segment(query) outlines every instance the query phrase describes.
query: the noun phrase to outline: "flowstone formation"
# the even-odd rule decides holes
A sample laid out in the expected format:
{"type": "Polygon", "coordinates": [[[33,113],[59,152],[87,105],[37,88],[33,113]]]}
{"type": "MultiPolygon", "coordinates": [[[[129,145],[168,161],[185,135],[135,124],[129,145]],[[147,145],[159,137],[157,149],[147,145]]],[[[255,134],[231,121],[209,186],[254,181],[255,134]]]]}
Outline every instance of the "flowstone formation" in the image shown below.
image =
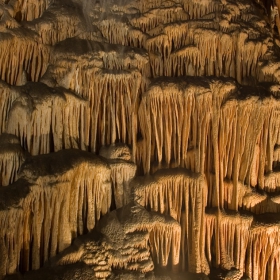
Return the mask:
{"type": "Polygon", "coordinates": [[[225,279],[280,280],[280,21],[279,13],[280,1],[260,0],[87,0],[0,0],[0,279],[104,279],[108,280],[127,279],[225,279]]]}

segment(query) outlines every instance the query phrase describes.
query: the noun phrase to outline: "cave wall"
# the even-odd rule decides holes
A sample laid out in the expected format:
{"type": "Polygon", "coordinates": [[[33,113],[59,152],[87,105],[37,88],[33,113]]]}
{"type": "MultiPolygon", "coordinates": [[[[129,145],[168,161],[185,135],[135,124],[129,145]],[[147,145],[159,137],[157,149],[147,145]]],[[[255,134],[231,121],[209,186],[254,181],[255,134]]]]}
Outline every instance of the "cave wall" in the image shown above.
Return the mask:
{"type": "MultiPolygon", "coordinates": [[[[98,265],[94,277],[103,279],[111,275],[110,267],[144,273],[154,270],[154,264],[164,267],[172,266],[174,271],[186,271],[211,275],[212,270],[220,268],[235,274],[230,279],[240,279],[244,274],[254,280],[276,279],[280,278],[280,226],[279,222],[280,202],[280,132],[279,17],[278,13],[279,1],[182,0],[98,1],[60,0],[46,1],[18,0],[0,1],[0,250],[0,278],[12,273],[38,269],[47,261],[68,248],[74,239],[95,229],[102,217],[117,228],[122,235],[127,237],[130,229],[122,229],[123,223],[133,228],[131,235],[143,231],[133,248],[137,260],[145,259],[147,263],[125,265],[126,259],[111,251],[109,243],[100,251],[110,255],[105,274],[98,265]],[[133,223],[125,219],[119,224],[115,212],[133,202],[156,215],[133,223]],[[142,255],[135,249],[140,246],[146,249],[142,255]]],[[[105,221],[101,233],[110,236],[105,221]]]]}

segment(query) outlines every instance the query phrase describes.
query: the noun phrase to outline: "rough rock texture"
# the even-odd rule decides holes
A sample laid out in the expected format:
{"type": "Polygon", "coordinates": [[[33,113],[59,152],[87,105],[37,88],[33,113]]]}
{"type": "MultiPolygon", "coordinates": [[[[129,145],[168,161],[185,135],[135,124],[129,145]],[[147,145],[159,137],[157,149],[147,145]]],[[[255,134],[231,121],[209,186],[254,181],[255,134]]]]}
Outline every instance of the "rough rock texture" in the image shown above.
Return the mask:
{"type": "Polygon", "coordinates": [[[209,267],[206,261],[204,250],[205,226],[205,214],[207,186],[205,179],[199,174],[194,174],[183,169],[158,170],[154,175],[147,178],[138,177],[134,183],[134,188],[135,200],[145,207],[149,207],[151,210],[170,215],[181,224],[182,231],[181,246],[181,261],[184,269],[186,258],[188,261],[188,269],[193,272],[200,273],[200,272],[209,273],[209,267]]]}
{"type": "Polygon", "coordinates": [[[132,193],[130,185],[131,180],[133,179],[136,173],[137,165],[131,161],[131,152],[128,146],[123,144],[117,143],[119,144],[114,144],[110,146],[104,146],[99,150],[99,155],[105,157],[109,164],[111,170],[112,188],[114,199],[116,209],[119,208],[130,202],[132,198],[132,193]]]}
{"type": "Polygon", "coordinates": [[[73,238],[94,228],[97,220],[110,209],[111,201],[110,169],[106,162],[92,154],[76,150],[63,150],[55,154],[51,154],[28,158],[23,165],[17,181],[9,186],[1,188],[0,203],[0,243],[1,253],[0,262],[0,275],[15,272],[18,267],[24,270],[37,269],[48,259],[71,244],[73,238]]]}
{"type": "MultiPolygon", "coordinates": [[[[125,206],[109,213],[103,217],[97,225],[97,229],[87,235],[80,237],[74,241],[73,245],[54,258],[50,260],[50,264],[53,266],[79,262],[85,263],[93,269],[97,278],[105,278],[111,275],[112,268],[117,269],[122,269],[146,273],[154,269],[154,265],[151,256],[149,247],[152,246],[152,251],[157,257],[155,261],[164,265],[172,251],[179,252],[181,228],[179,224],[171,218],[155,213],[150,213],[142,207],[134,203],[130,203],[125,206]],[[166,244],[165,250],[158,244],[166,244]]],[[[172,256],[172,261],[175,266],[178,262],[178,256],[172,256]]]]}
{"type": "Polygon", "coordinates": [[[280,278],[280,65],[280,0],[91,0],[0,0],[0,279],[165,279],[169,276],[174,279],[228,279],[275,280],[280,278]]]}
{"type": "Polygon", "coordinates": [[[19,139],[13,135],[9,134],[1,134],[0,137],[0,186],[7,186],[14,182],[18,179],[18,174],[20,170],[21,166],[25,159],[26,154],[20,145],[19,139]]]}
{"type": "Polygon", "coordinates": [[[88,113],[87,101],[70,91],[63,88],[50,88],[42,83],[35,83],[29,82],[24,85],[19,87],[11,87],[6,96],[3,96],[3,103],[11,102],[8,115],[4,126],[2,129],[3,131],[17,135],[21,141],[21,145],[33,155],[44,154],[63,149],[78,148],[85,150],[88,148],[88,134],[85,129],[86,121],[88,113]],[[15,98],[11,101],[6,99],[11,99],[10,95],[15,98]]]}

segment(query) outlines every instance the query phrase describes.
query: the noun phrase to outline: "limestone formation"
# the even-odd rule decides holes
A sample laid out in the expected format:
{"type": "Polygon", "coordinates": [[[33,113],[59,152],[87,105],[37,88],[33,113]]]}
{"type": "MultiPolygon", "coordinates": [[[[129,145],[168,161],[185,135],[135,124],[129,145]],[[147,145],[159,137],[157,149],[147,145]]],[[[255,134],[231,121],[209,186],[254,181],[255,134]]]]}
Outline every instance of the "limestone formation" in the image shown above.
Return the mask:
{"type": "Polygon", "coordinates": [[[3,130],[6,132],[17,135],[20,139],[22,146],[33,155],[44,154],[63,149],[76,148],[83,150],[88,150],[89,136],[85,129],[88,111],[87,101],[70,91],[62,88],[50,88],[44,84],[29,82],[22,86],[10,88],[10,93],[3,97],[3,102],[8,103],[9,95],[15,96],[11,103],[3,130]]]}
{"type": "Polygon", "coordinates": [[[100,155],[108,159],[108,161],[111,171],[112,185],[112,189],[114,198],[115,206],[116,208],[120,208],[128,203],[132,200],[132,193],[130,183],[134,177],[136,173],[136,168],[137,168],[136,164],[131,161],[131,152],[128,146],[121,144],[114,144],[110,146],[105,146],[100,149],[99,154],[100,155]]]}
{"type": "Polygon", "coordinates": [[[58,0],[0,0],[0,279],[151,279],[228,279],[275,280],[280,279],[280,46],[280,0],[58,0]]]}
{"type": "Polygon", "coordinates": [[[23,270],[37,269],[47,260],[70,245],[73,238],[88,231],[93,229],[101,214],[108,212],[111,202],[110,168],[106,162],[92,154],[77,150],[63,150],[55,154],[44,155],[27,158],[23,165],[17,181],[9,186],[1,188],[0,203],[0,244],[1,252],[0,261],[1,265],[0,275],[14,273],[19,267],[23,270]]]}
{"type": "Polygon", "coordinates": [[[170,254],[175,266],[178,261],[177,257],[172,256],[172,251],[179,251],[180,242],[179,242],[181,231],[179,224],[174,220],[155,213],[149,213],[142,207],[134,203],[130,203],[125,206],[109,213],[101,219],[97,227],[97,232],[94,231],[75,240],[73,245],[62,252],[61,254],[50,260],[50,264],[53,266],[79,262],[87,263],[93,269],[97,278],[105,278],[112,274],[112,269],[124,269],[132,271],[138,271],[145,273],[154,270],[154,264],[151,258],[151,253],[148,248],[152,245],[152,252],[157,256],[155,261],[165,266],[170,254]],[[160,244],[166,244],[166,248],[164,249],[160,244]]]}
{"type": "Polygon", "coordinates": [[[7,186],[11,184],[16,181],[17,181],[21,166],[25,160],[26,154],[20,145],[19,139],[13,135],[9,134],[4,134],[4,133],[0,135],[0,186],[7,186]]]}
{"type": "Polygon", "coordinates": [[[199,174],[190,173],[186,170],[182,169],[171,169],[169,170],[161,170],[155,173],[153,177],[145,178],[137,178],[134,183],[134,188],[135,200],[145,207],[148,207],[153,210],[161,213],[170,215],[181,224],[182,231],[181,235],[182,237],[180,241],[182,245],[181,254],[183,269],[185,266],[185,259],[188,259],[188,269],[193,272],[200,273],[209,273],[209,268],[205,257],[204,249],[205,227],[205,213],[207,189],[207,185],[204,178],[199,174]],[[201,243],[201,247],[197,245],[201,243]]]}

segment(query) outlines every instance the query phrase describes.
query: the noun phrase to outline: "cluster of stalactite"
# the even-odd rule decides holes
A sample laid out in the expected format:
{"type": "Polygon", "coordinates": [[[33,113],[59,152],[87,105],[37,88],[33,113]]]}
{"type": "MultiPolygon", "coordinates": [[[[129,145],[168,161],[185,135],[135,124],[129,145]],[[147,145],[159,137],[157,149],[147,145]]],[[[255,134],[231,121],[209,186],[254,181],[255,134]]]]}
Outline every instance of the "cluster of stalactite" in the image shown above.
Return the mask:
{"type": "MultiPolygon", "coordinates": [[[[181,260],[183,269],[187,261],[189,271],[200,273],[209,273],[209,268],[205,256],[203,247],[205,230],[204,216],[207,196],[207,184],[203,176],[190,172],[185,169],[164,169],[157,171],[152,177],[137,177],[133,183],[135,185],[134,190],[135,200],[141,205],[148,208],[163,214],[168,214],[180,223],[182,228],[181,241],[181,260]]],[[[162,265],[167,265],[167,261],[165,258],[162,265]]]]}
{"type": "Polygon", "coordinates": [[[209,263],[220,265],[222,267],[229,270],[234,267],[243,272],[245,269],[245,264],[247,248],[250,236],[250,229],[253,221],[253,217],[234,213],[235,214],[228,214],[221,212],[215,213],[207,213],[205,218],[206,234],[205,239],[206,256],[209,263]]]}
{"type": "Polygon", "coordinates": [[[188,11],[188,15],[189,14],[191,19],[196,19],[204,17],[204,16],[220,10],[221,10],[221,3],[217,1],[192,1],[183,0],[179,1],[181,2],[184,8],[184,10],[188,11]]]}
{"type": "Polygon", "coordinates": [[[274,192],[278,190],[277,154],[277,148],[279,144],[279,103],[272,93],[262,87],[254,88],[245,86],[239,89],[233,82],[213,79],[201,79],[174,78],[165,80],[159,79],[151,84],[148,91],[144,94],[139,107],[139,122],[143,140],[139,143],[137,153],[137,161],[143,163],[144,173],[153,172],[153,165],[172,167],[179,166],[187,168],[195,172],[200,172],[206,175],[209,190],[208,201],[208,206],[219,206],[236,210],[242,206],[243,195],[247,192],[252,192],[253,188],[269,192],[274,192]],[[246,191],[241,189],[244,184],[250,188],[246,191]],[[246,92],[251,92],[249,97],[246,92]]]}
{"type": "Polygon", "coordinates": [[[25,159],[25,153],[19,142],[18,138],[13,135],[5,134],[1,134],[0,137],[0,186],[7,186],[11,184],[17,180],[19,171],[21,166],[25,159]]]}
{"type": "Polygon", "coordinates": [[[135,175],[137,166],[132,162],[129,162],[121,160],[110,160],[109,163],[111,170],[111,175],[113,184],[112,189],[113,187],[113,191],[116,208],[119,208],[127,204],[131,199],[130,185],[130,181],[132,180],[135,175]]]}
{"type": "Polygon", "coordinates": [[[38,2],[33,0],[20,0],[16,1],[5,1],[10,5],[12,9],[11,10],[13,14],[13,17],[18,21],[31,21],[38,18],[42,16],[43,14],[54,0],[42,0],[38,2]]]}
{"type": "Polygon", "coordinates": [[[123,1],[86,3],[76,0],[66,5],[63,1],[35,0],[0,1],[0,184],[0,279],[6,274],[38,268],[46,261],[69,246],[73,239],[93,229],[101,216],[114,209],[100,225],[99,230],[111,240],[106,245],[81,242],[83,250],[66,255],[54,263],[62,265],[80,260],[94,269],[96,278],[110,277],[112,268],[145,273],[154,270],[154,264],[165,267],[172,264],[174,272],[179,269],[208,274],[213,266],[227,270],[236,269],[235,279],[239,279],[245,274],[253,280],[272,280],[280,278],[280,241],[279,221],[275,218],[280,211],[280,129],[280,70],[280,61],[277,54],[277,38],[273,38],[272,28],[266,22],[280,26],[277,10],[280,2],[255,0],[259,4],[263,3],[271,18],[263,20],[251,1],[189,0],[164,1],[160,0],[123,1]],[[140,176],[133,180],[138,166],[140,176]],[[59,151],[74,148],[84,151],[59,151]],[[143,206],[129,204],[133,200],[143,206]]]}
{"type": "Polygon", "coordinates": [[[137,165],[131,161],[132,157],[131,152],[128,146],[120,143],[116,144],[113,144],[109,146],[103,146],[99,151],[99,155],[107,159],[111,170],[112,185],[112,189],[115,205],[116,208],[120,208],[124,206],[129,203],[132,199],[131,186],[130,187],[131,180],[136,176],[137,165]]]}
{"type": "Polygon", "coordinates": [[[170,217],[165,216],[157,213],[149,213],[145,208],[134,202],[130,202],[124,206],[105,215],[99,222],[96,229],[86,235],[81,236],[76,239],[72,245],[56,256],[50,259],[50,265],[57,265],[74,264],[78,262],[83,262],[90,266],[94,271],[96,278],[101,279],[105,278],[111,275],[113,269],[124,269],[130,271],[139,271],[146,274],[154,269],[154,262],[165,267],[170,260],[176,270],[179,262],[180,243],[181,229],[180,224],[170,217]],[[152,260],[151,255],[155,258],[152,260]]]}
{"type": "MultiPolygon", "coordinates": [[[[51,67],[41,80],[51,86],[58,85],[71,89],[89,102],[87,103],[70,93],[63,93],[64,98],[59,98],[56,93],[61,90],[54,88],[44,89],[45,94],[40,98],[39,87],[46,87],[42,84],[33,84],[29,83],[19,88],[11,88],[3,83],[2,89],[3,111],[1,130],[18,135],[21,139],[22,145],[34,155],[55,151],[65,148],[76,148],[85,149],[89,146],[90,150],[95,151],[101,145],[114,143],[118,141],[126,142],[133,145],[133,154],[135,154],[137,127],[137,111],[139,103],[139,94],[145,90],[147,82],[143,75],[148,61],[145,52],[140,51],[136,52],[121,47],[117,53],[111,46],[93,42],[89,48],[87,40],[73,41],[72,43],[81,44],[90,57],[91,52],[104,52],[103,58],[94,57],[87,67],[84,66],[85,58],[78,60],[75,67],[65,58],[66,54],[59,59],[59,55],[65,50],[65,46],[58,46],[58,54],[54,56],[52,62],[55,66],[51,67]],[[71,127],[60,126],[60,121],[64,122],[65,119],[71,127]],[[65,111],[61,109],[67,95],[65,111]],[[33,97],[36,87],[38,88],[37,98],[33,97]],[[30,123],[34,124],[32,128],[28,127],[30,123]],[[72,95],[74,102],[69,101],[72,95]],[[47,115],[45,109],[49,111],[47,115]],[[52,82],[54,77],[56,81],[52,82]],[[102,65],[105,69],[101,69],[102,65]]],[[[26,84],[26,76],[22,73],[22,84],[26,84]]]]}
{"type": "Polygon", "coordinates": [[[133,17],[130,22],[133,27],[138,28],[145,33],[153,32],[152,30],[158,26],[172,22],[179,21],[184,21],[188,19],[189,19],[188,13],[182,8],[182,7],[178,6],[176,8],[172,7],[161,8],[157,8],[150,10],[147,12],[142,14],[137,17],[133,17]]]}
{"type": "Polygon", "coordinates": [[[266,75],[262,71],[262,61],[271,58],[271,50],[272,44],[269,32],[265,27],[265,22],[253,15],[254,10],[249,2],[244,3],[238,2],[224,5],[218,1],[185,1],[181,2],[175,3],[161,3],[162,7],[158,8],[157,3],[145,3],[149,8],[142,10],[147,11],[139,15],[130,15],[125,19],[126,14],[117,15],[113,13],[95,23],[103,35],[110,43],[141,47],[147,50],[150,58],[151,72],[151,77],[166,76],[180,76],[185,75],[198,76],[205,75],[226,76],[236,78],[239,83],[252,84],[258,79],[265,79],[266,75]],[[222,13],[218,21],[213,21],[214,13],[222,13]],[[203,15],[211,15],[200,21],[192,20],[203,17],[203,15]],[[252,33],[252,24],[255,28],[252,33]],[[242,31],[239,30],[242,25],[242,31]]]}
{"type": "Polygon", "coordinates": [[[199,76],[205,75],[226,76],[236,78],[239,83],[246,82],[247,77],[258,77],[259,73],[258,62],[263,59],[268,49],[268,41],[255,41],[256,37],[250,38],[250,31],[234,32],[230,35],[226,29],[225,32],[218,31],[213,31],[211,24],[205,25],[189,22],[184,22],[180,24],[176,23],[165,26],[159,33],[148,39],[146,45],[148,51],[154,55],[150,55],[152,71],[152,76],[180,76],[184,75],[199,76]]]}
{"type": "MultiPolygon", "coordinates": [[[[96,152],[100,146],[112,144],[118,141],[131,144],[136,148],[137,120],[137,111],[139,103],[139,93],[144,90],[147,82],[142,76],[145,67],[148,61],[146,53],[141,51],[132,51],[124,47],[119,47],[116,51],[112,46],[84,40],[75,40],[68,43],[75,43],[75,47],[80,46],[83,56],[76,57],[76,54],[72,55],[71,50],[67,49],[65,44],[57,47],[57,55],[53,57],[52,61],[53,65],[45,75],[43,81],[51,85],[54,78],[57,84],[73,90],[89,102],[89,110],[87,124],[84,130],[88,130],[90,140],[89,147],[91,151],[96,152]],[[69,61],[70,56],[73,56],[73,60],[69,61]]],[[[135,148],[132,153],[135,154],[135,148]]]]}
{"type": "Polygon", "coordinates": [[[169,167],[171,164],[188,168],[195,172],[203,172],[207,161],[206,155],[210,152],[206,150],[212,147],[206,144],[212,133],[210,126],[211,122],[217,125],[219,118],[216,111],[219,111],[222,104],[236,89],[234,82],[228,81],[225,84],[223,80],[195,78],[186,77],[175,79],[160,79],[156,80],[150,85],[149,89],[143,96],[139,109],[139,123],[143,138],[143,143],[141,149],[139,148],[139,156],[143,163],[143,167],[146,174],[151,170],[150,162],[166,163],[169,167]]]}
{"type": "MultiPolygon", "coordinates": [[[[246,185],[270,192],[275,191],[276,187],[275,180],[269,184],[269,177],[273,176],[274,170],[273,166],[274,160],[273,156],[275,147],[279,141],[279,116],[278,109],[279,105],[278,100],[271,95],[265,98],[261,98],[257,95],[265,94],[261,88],[255,90],[255,96],[248,97],[245,99],[233,99],[226,103],[221,109],[217,127],[213,126],[213,135],[215,135],[214,144],[215,174],[215,186],[219,192],[217,199],[221,206],[227,199],[228,208],[238,210],[239,182],[246,185]],[[233,180],[233,186],[231,195],[226,198],[223,190],[225,189],[224,184],[225,179],[233,180]],[[267,174],[272,173],[272,175],[267,174]]],[[[245,88],[244,91],[252,90],[251,88],[245,88]]],[[[244,94],[243,89],[240,93],[241,97],[244,94]]],[[[211,186],[213,182],[210,182],[210,189],[213,190],[211,186]]]]}
{"type": "Polygon", "coordinates": [[[151,252],[153,256],[154,261],[160,266],[165,267],[171,262],[173,271],[178,271],[179,269],[180,254],[181,238],[181,228],[179,223],[174,222],[174,220],[167,221],[161,217],[160,219],[154,215],[156,220],[155,225],[152,227],[149,238],[149,241],[151,245],[151,252]]]}
{"type": "Polygon", "coordinates": [[[11,90],[11,86],[6,83],[2,81],[0,81],[0,111],[1,109],[0,118],[0,133],[3,134],[6,128],[6,124],[10,110],[15,99],[19,96],[17,91],[15,91],[11,90]]]}
{"type": "Polygon", "coordinates": [[[232,213],[218,212],[211,211],[206,213],[206,255],[208,262],[214,265],[218,265],[226,269],[234,267],[239,270],[239,280],[244,273],[253,280],[264,279],[270,280],[279,278],[279,269],[275,268],[279,265],[279,239],[280,235],[279,219],[276,214],[263,214],[254,218],[253,215],[232,213]]]}
{"type": "Polygon", "coordinates": [[[87,150],[89,138],[87,128],[88,109],[87,102],[78,96],[68,90],[59,88],[48,88],[45,84],[29,82],[23,86],[17,87],[5,87],[4,91],[1,97],[1,104],[6,111],[1,121],[3,127],[1,127],[2,132],[10,133],[19,137],[22,146],[33,155],[44,154],[63,149],[76,148],[87,150]]]}
{"type": "Polygon", "coordinates": [[[280,20],[279,15],[280,5],[280,1],[278,0],[272,1],[274,0],[255,0],[257,4],[259,4],[265,11],[268,16],[268,18],[267,20],[273,29],[276,27],[277,32],[280,34],[280,20]]]}
{"type": "Polygon", "coordinates": [[[1,254],[0,259],[1,267],[0,275],[14,273],[19,267],[24,271],[31,269],[37,269],[47,260],[70,245],[73,238],[93,229],[100,216],[109,210],[111,203],[111,179],[110,168],[104,160],[86,152],[75,150],[65,150],[55,154],[45,155],[29,158],[24,164],[18,180],[7,188],[1,188],[0,221],[1,228],[0,237],[1,254]]]}
{"type": "MultiPolygon", "coordinates": [[[[181,225],[181,241],[180,261],[181,267],[193,272],[203,272],[208,273],[210,266],[219,266],[225,269],[229,270],[233,268],[237,269],[236,276],[239,280],[245,272],[252,279],[277,279],[279,271],[276,268],[279,263],[279,222],[277,219],[277,213],[273,214],[262,214],[254,218],[253,214],[241,214],[235,211],[227,212],[206,208],[207,187],[207,183],[199,174],[191,173],[185,170],[171,169],[158,171],[152,176],[146,177],[137,177],[133,183],[135,199],[142,205],[147,208],[160,213],[168,214],[178,221],[181,225]]],[[[160,256],[156,255],[155,259],[159,260],[160,256]]],[[[169,247],[162,246],[167,250],[169,247]]],[[[160,263],[167,266],[167,263],[160,263]]],[[[157,247],[161,247],[158,243],[157,247]]]]}
{"type": "Polygon", "coordinates": [[[50,54],[50,50],[49,47],[39,42],[38,37],[34,38],[34,34],[26,32],[23,32],[19,29],[12,29],[12,31],[1,33],[1,38],[0,45],[1,49],[0,56],[0,78],[6,82],[13,85],[19,85],[23,84],[24,77],[27,75],[29,80],[34,81],[38,81],[41,76],[43,75],[47,68],[50,54]]]}
{"type": "Polygon", "coordinates": [[[37,32],[40,37],[43,44],[50,45],[54,45],[59,42],[69,38],[73,37],[81,33],[79,29],[79,25],[81,25],[81,20],[75,12],[74,7],[72,12],[57,5],[53,5],[51,9],[48,10],[48,14],[42,17],[40,21],[36,21],[26,24],[28,28],[37,32]]]}

